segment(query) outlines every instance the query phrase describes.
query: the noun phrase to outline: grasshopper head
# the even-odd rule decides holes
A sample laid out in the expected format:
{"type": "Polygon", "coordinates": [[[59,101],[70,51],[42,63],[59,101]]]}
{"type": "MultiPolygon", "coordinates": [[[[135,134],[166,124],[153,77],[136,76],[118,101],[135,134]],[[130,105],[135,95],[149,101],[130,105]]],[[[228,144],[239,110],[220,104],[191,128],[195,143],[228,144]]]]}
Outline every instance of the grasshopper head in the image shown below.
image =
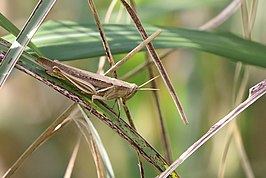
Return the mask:
{"type": "Polygon", "coordinates": [[[127,95],[126,95],[122,98],[126,99],[126,100],[131,98],[136,92],[138,88],[139,87],[135,84],[129,84],[131,85],[130,89],[127,93],[127,95]]]}

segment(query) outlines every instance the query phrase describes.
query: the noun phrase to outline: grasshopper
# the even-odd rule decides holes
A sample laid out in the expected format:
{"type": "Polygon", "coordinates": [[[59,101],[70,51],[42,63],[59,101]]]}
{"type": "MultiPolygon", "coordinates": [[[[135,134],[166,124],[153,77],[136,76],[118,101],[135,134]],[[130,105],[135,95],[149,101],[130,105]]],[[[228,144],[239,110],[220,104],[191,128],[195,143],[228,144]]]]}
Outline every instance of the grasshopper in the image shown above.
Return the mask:
{"type": "MultiPolygon", "coordinates": [[[[68,81],[85,93],[92,95],[92,102],[94,99],[105,100],[109,100],[123,98],[121,99],[127,100],[135,94],[137,90],[145,90],[140,88],[150,81],[146,82],[140,86],[117,79],[102,75],[79,69],[66,65],[55,60],[53,61],[40,57],[42,58],[37,58],[37,62],[43,66],[48,74],[55,77],[68,81]]],[[[153,88],[148,90],[154,90],[153,88]]]]}
{"type": "Polygon", "coordinates": [[[79,69],[63,64],[55,60],[53,61],[49,60],[45,58],[37,58],[37,62],[43,66],[48,74],[55,77],[68,81],[85,93],[92,95],[92,102],[94,99],[105,100],[109,100],[122,98],[124,100],[131,98],[135,94],[137,90],[157,90],[155,89],[145,89],[140,87],[145,85],[150,81],[156,78],[150,80],[146,82],[140,86],[120,80],[106,76],[109,72],[110,73],[116,69],[129,59],[132,56],[150,42],[162,32],[161,30],[158,30],[141,43],[135,48],[126,56],[114,66],[103,75],[101,75],[79,69]]]}

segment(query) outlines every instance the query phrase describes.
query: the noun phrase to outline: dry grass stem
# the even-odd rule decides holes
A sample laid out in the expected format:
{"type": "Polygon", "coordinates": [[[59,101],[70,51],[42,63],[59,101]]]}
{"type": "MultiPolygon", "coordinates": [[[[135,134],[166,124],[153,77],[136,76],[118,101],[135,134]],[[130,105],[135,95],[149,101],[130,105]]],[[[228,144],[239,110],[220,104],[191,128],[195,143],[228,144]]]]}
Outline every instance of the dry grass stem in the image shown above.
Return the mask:
{"type": "MultiPolygon", "coordinates": [[[[163,80],[167,87],[170,94],[173,99],[175,104],[184,123],[184,124],[188,124],[188,120],[186,116],[183,108],[176,94],[172,84],[165,69],[162,64],[157,53],[156,52],[152,44],[153,43],[148,43],[147,46],[147,48],[163,80]]],[[[125,7],[130,15],[136,26],[139,31],[140,34],[144,40],[147,38],[148,38],[148,36],[145,30],[142,25],[140,20],[133,9],[129,6],[127,2],[123,0],[121,0],[122,3],[125,7]]]]}
{"type": "MultiPolygon", "coordinates": [[[[93,1],[94,0],[88,0],[88,2],[94,15],[95,20],[98,27],[99,31],[102,41],[106,54],[110,64],[110,66],[113,66],[115,63],[112,55],[111,50],[110,48],[104,32],[104,30],[101,24],[100,19],[98,15],[97,10],[93,1]]],[[[114,71],[114,77],[117,78],[117,75],[114,71]]]]}
{"type": "Polygon", "coordinates": [[[237,124],[235,120],[232,123],[232,125],[228,131],[228,137],[224,140],[226,140],[222,158],[217,178],[224,178],[225,173],[226,161],[231,142],[233,138],[236,140],[236,144],[239,155],[241,159],[241,162],[247,178],[255,178],[253,171],[251,167],[250,162],[247,156],[240,132],[237,124]]]}
{"type": "Polygon", "coordinates": [[[74,148],[70,159],[65,173],[64,178],[71,178],[71,175],[73,171],[74,165],[76,161],[77,155],[79,149],[81,137],[79,137],[77,141],[77,143],[76,143],[74,148]]]}
{"type": "MultiPolygon", "coordinates": [[[[226,142],[225,140],[225,146],[223,150],[222,158],[221,163],[219,167],[217,178],[224,178],[225,171],[226,165],[226,160],[230,146],[233,136],[233,127],[230,127],[229,131],[228,131],[229,133],[226,139],[225,138],[226,142]]],[[[234,124],[232,125],[235,125],[235,121],[234,124]]]]}
{"type": "MultiPolygon", "coordinates": [[[[248,82],[249,77],[248,66],[241,65],[243,64],[241,63],[237,63],[235,73],[234,79],[233,96],[233,105],[235,106],[241,102],[244,96],[244,92],[248,82]],[[236,88],[237,84],[240,79],[240,74],[242,68],[244,73],[244,74],[242,79],[240,83],[239,91],[237,92],[236,88]]],[[[251,167],[250,162],[248,159],[247,154],[244,147],[242,139],[240,135],[240,132],[236,122],[233,122],[233,124],[232,129],[228,130],[230,137],[229,135],[230,140],[229,139],[226,143],[226,148],[230,146],[230,141],[232,137],[233,137],[233,135],[237,142],[236,143],[238,151],[239,151],[242,165],[247,177],[249,178],[253,178],[254,174],[251,167]]],[[[242,17],[244,32],[244,37],[248,39],[252,38],[251,37],[251,33],[255,18],[253,18],[257,15],[253,13],[257,13],[256,12],[257,7],[255,7],[258,3],[254,2],[251,10],[251,14],[250,17],[248,11],[247,7],[247,3],[246,1],[242,1],[241,9],[242,17]]],[[[218,175],[221,177],[224,176],[225,167],[225,163],[227,155],[227,150],[225,150],[221,164],[220,168],[221,168],[218,175]]]]}
{"type": "MultiPolygon", "coordinates": [[[[116,4],[118,0],[112,0],[110,4],[106,13],[104,22],[107,23],[109,23],[111,15],[114,9],[115,5],[116,4]]],[[[105,64],[106,58],[106,56],[101,56],[99,59],[99,61],[97,73],[100,74],[104,74],[104,69],[103,69],[105,64]]]]}
{"type": "Polygon", "coordinates": [[[116,70],[123,64],[127,61],[138,52],[143,48],[155,38],[163,31],[160,30],[158,30],[151,35],[151,36],[146,39],[131,51],[122,59],[119,61],[106,72],[105,73],[104,75],[107,75],[115,71],[116,70]]]}
{"type": "MultiPolygon", "coordinates": [[[[165,125],[165,119],[163,118],[162,111],[159,100],[159,96],[157,92],[155,91],[152,92],[154,97],[156,106],[158,113],[160,125],[160,129],[162,136],[162,140],[164,155],[166,160],[169,164],[172,163],[172,153],[169,145],[169,140],[167,136],[167,133],[165,125]]],[[[152,67],[149,64],[148,68],[147,66],[149,73],[151,79],[154,75],[154,73],[152,67]]],[[[156,82],[154,81],[151,82],[151,87],[153,88],[157,88],[156,82]]],[[[146,59],[147,63],[150,62],[147,52],[146,54],[146,59]]]]}
{"type": "Polygon", "coordinates": [[[241,135],[238,127],[237,126],[236,122],[233,126],[233,132],[234,132],[233,134],[236,141],[237,148],[241,158],[241,162],[247,178],[255,178],[255,176],[251,166],[250,161],[248,158],[247,153],[245,149],[241,135]]]}
{"type": "Polygon", "coordinates": [[[249,95],[247,99],[243,102],[240,104],[228,114],[211,127],[207,133],[205,134],[197,141],[184,152],[174,163],[169,166],[170,167],[160,175],[159,174],[158,178],[165,178],[180,165],[189,157],[200,147],[213,136],[221,129],[225,126],[243,111],[247,108],[257,100],[266,94],[266,78],[265,80],[257,84],[251,88],[249,90],[249,95]]]}
{"type": "Polygon", "coordinates": [[[118,1],[119,0],[112,0],[108,8],[106,13],[104,22],[106,23],[110,22],[110,18],[115,6],[118,1]]]}
{"type": "Polygon", "coordinates": [[[252,5],[250,14],[250,18],[249,19],[250,23],[249,30],[251,31],[253,28],[255,21],[257,13],[258,5],[258,0],[252,0],[252,5]]]}
{"type": "Polygon", "coordinates": [[[106,56],[101,56],[99,59],[98,67],[97,74],[103,75],[104,73],[104,67],[106,59],[106,56]]]}
{"type": "Polygon", "coordinates": [[[251,38],[250,27],[249,14],[246,0],[240,0],[242,1],[241,6],[242,24],[243,23],[244,38],[249,39],[251,38]]]}
{"type": "Polygon", "coordinates": [[[241,3],[241,0],[233,0],[225,9],[216,16],[198,28],[201,30],[210,30],[215,28],[219,26],[235,13],[235,12],[239,7],[241,3]]]}
{"type": "MultiPolygon", "coordinates": [[[[155,63],[151,60],[146,60],[147,62],[143,64],[141,64],[134,68],[130,71],[125,74],[124,76],[120,77],[121,80],[125,80],[146,69],[149,67],[152,67],[154,64],[155,63]]],[[[173,52],[177,50],[175,49],[171,49],[169,50],[168,50],[159,56],[159,57],[161,60],[166,59],[166,57],[172,53],[173,52]]]]}

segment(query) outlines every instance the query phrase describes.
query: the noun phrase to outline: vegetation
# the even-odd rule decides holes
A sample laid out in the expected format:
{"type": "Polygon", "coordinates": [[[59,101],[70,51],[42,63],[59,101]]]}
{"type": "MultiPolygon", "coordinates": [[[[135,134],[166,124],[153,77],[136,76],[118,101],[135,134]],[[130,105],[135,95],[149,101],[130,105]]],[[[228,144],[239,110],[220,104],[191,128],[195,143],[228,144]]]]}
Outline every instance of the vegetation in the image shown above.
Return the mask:
{"type": "Polygon", "coordinates": [[[235,0],[231,2],[218,0],[182,1],[165,0],[163,3],[157,0],[119,1],[81,1],[62,1],[44,0],[37,5],[34,1],[20,2],[10,0],[1,2],[0,31],[1,38],[0,45],[0,118],[0,172],[3,177],[118,177],[157,177],[174,162],[170,177],[264,177],[265,173],[266,158],[264,152],[266,144],[263,137],[265,130],[265,100],[263,96],[266,92],[265,69],[266,65],[264,24],[266,20],[263,9],[266,2],[235,0]],[[127,100],[123,100],[118,107],[114,100],[95,100],[91,103],[91,95],[86,92],[90,83],[84,86],[79,80],[52,76],[37,62],[38,58],[43,57],[96,73],[102,73],[123,58],[146,38],[158,30],[163,30],[152,42],[153,46],[149,45],[133,56],[110,76],[139,85],[159,75],[160,77],[149,82],[145,88],[160,89],[149,91],[137,91],[135,95],[127,100]],[[189,121],[189,125],[184,125],[180,116],[180,109],[184,111],[189,121]],[[226,125],[234,116],[238,118],[226,125]],[[259,86],[249,89],[262,81],[259,86]],[[249,108],[241,113],[241,108],[249,108]],[[185,152],[189,147],[196,148],[185,152]],[[203,136],[209,129],[208,136],[203,136]],[[35,13],[30,14],[36,6],[35,13]],[[228,118],[230,111],[233,116],[228,118]],[[11,76],[6,74],[12,71],[11,76]],[[248,107],[258,99],[256,103],[248,107]]]}

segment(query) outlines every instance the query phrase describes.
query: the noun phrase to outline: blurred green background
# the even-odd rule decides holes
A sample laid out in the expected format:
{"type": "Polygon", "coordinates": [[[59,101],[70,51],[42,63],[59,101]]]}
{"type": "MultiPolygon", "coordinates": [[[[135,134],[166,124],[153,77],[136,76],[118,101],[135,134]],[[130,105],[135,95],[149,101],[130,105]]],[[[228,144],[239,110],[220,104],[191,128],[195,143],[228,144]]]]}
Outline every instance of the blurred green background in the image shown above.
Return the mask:
{"type": "MultiPolygon", "coordinates": [[[[232,110],[233,85],[237,85],[234,81],[234,76],[236,64],[226,59],[207,53],[186,49],[181,49],[174,52],[164,60],[164,64],[179,96],[190,121],[190,125],[184,127],[169,94],[161,79],[157,79],[160,100],[167,127],[174,159],[178,158],[185,150],[206,132],[216,122],[232,110]]],[[[71,101],[33,78],[15,69],[0,92],[0,175],[3,175],[6,171],[25,150],[49,125],[57,117],[70,105],[71,101]]],[[[156,0],[136,0],[138,13],[143,23],[196,29],[221,11],[231,1],[219,0],[166,0],[162,1],[156,0]]],[[[32,155],[13,177],[63,177],[68,162],[75,144],[80,133],[75,124],[71,124],[54,136],[32,155]]],[[[265,137],[266,113],[265,109],[266,103],[265,96],[254,104],[237,119],[241,132],[245,148],[256,177],[265,177],[266,171],[266,141],[265,137]]],[[[217,177],[219,166],[230,126],[223,129],[179,167],[177,171],[184,177],[217,177]]],[[[139,177],[137,162],[135,152],[129,144],[96,118],[91,118],[98,130],[112,162],[116,177],[139,177]]],[[[138,132],[158,150],[162,153],[162,148],[158,117],[151,92],[139,92],[128,101],[138,132]]],[[[94,22],[87,1],[77,1],[65,0],[58,1],[46,20],[72,20],[82,22],[94,22]]],[[[38,1],[0,0],[0,10],[8,19],[21,28],[38,1]]],[[[96,177],[96,171],[90,151],[83,139],[80,148],[72,177],[96,177]]],[[[245,177],[239,155],[234,140],[230,146],[225,173],[226,177],[245,177]]],[[[258,11],[252,36],[252,40],[266,44],[266,17],[264,9],[266,1],[260,1],[258,11]]],[[[242,27],[240,11],[238,10],[232,17],[216,30],[221,31],[231,32],[242,36],[242,27]]],[[[248,88],[265,78],[266,70],[260,67],[248,66],[249,79],[248,88]]],[[[90,71],[97,71],[98,58],[79,60],[70,64],[79,67],[87,66],[90,71]]],[[[124,65],[119,71],[119,76],[121,76],[138,64],[144,61],[144,53],[140,53],[130,62],[124,65]]],[[[97,1],[96,4],[102,20],[108,8],[109,1],[97,1]]],[[[147,70],[127,80],[140,84],[148,79],[147,70]]],[[[155,177],[159,172],[144,160],[146,177],[155,177]]],[[[110,22],[115,24],[115,19],[120,7],[117,6],[110,22]]],[[[7,34],[1,27],[0,36],[7,34]]],[[[116,55],[115,60],[121,59],[124,55],[116,55]]],[[[127,18],[123,16],[121,22],[126,24],[127,18]]],[[[245,98],[249,92],[246,88],[245,98]]],[[[160,54],[164,50],[159,50],[160,54]]]]}

